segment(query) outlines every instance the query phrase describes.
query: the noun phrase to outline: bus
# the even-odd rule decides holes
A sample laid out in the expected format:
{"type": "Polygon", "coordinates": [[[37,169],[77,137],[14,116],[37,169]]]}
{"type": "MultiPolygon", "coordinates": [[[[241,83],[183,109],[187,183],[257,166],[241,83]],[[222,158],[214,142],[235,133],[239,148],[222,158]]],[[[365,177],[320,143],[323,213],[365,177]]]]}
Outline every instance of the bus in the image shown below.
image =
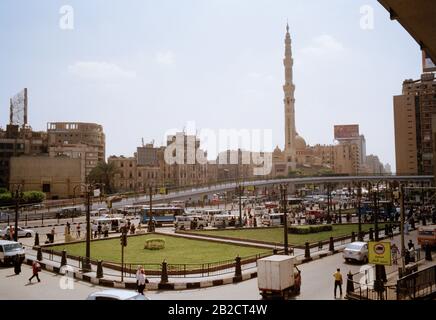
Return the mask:
{"type": "Polygon", "coordinates": [[[422,226],[418,228],[418,236],[417,241],[418,239],[418,244],[422,246],[427,244],[433,247],[436,246],[436,228],[435,224],[430,226],[422,226]]]}
{"type": "MultiPolygon", "coordinates": [[[[186,209],[182,208],[173,206],[167,206],[165,207],[153,207],[151,213],[152,219],[156,224],[158,226],[162,226],[162,224],[173,224],[175,221],[175,216],[184,215],[186,209]]],[[[141,223],[148,224],[150,215],[150,210],[149,206],[144,206],[141,210],[141,223]]]]}

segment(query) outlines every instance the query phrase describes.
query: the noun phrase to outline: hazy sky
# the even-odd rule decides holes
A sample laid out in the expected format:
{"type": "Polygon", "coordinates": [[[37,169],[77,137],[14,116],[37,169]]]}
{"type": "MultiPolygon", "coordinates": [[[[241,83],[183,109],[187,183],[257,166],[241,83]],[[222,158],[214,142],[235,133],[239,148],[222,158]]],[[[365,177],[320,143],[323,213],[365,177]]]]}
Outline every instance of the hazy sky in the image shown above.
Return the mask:
{"type": "Polygon", "coordinates": [[[388,12],[375,0],[273,0],[256,0],[108,1],[41,1],[1,0],[0,5],[0,125],[4,128],[9,118],[9,98],[24,87],[29,89],[29,121],[34,130],[44,130],[49,121],[71,121],[94,122],[102,124],[106,133],[107,155],[132,155],[143,138],[161,145],[166,131],[171,128],[183,129],[187,121],[195,121],[198,129],[273,129],[273,145],[284,146],[283,67],[285,25],[289,21],[294,61],[294,82],[296,86],[296,115],[297,131],[310,144],[328,144],[333,142],[333,124],[358,123],[367,143],[367,154],[374,153],[395,168],[395,158],[392,96],[401,93],[402,80],[419,77],[421,70],[421,54],[418,45],[398,23],[390,20],[388,12]],[[60,21],[65,15],[59,11],[64,4],[74,8],[74,30],[60,29],[60,21]],[[374,29],[362,29],[360,9],[364,4],[374,8],[374,29]]]}

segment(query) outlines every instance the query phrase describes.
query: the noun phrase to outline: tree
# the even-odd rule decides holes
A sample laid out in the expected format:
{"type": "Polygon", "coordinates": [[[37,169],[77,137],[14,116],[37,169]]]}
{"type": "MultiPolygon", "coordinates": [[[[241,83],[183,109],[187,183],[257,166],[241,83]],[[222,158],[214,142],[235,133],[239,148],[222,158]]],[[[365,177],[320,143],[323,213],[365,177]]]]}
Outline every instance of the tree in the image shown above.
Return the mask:
{"type": "Polygon", "coordinates": [[[113,182],[115,174],[119,173],[120,171],[116,166],[114,162],[107,163],[105,162],[99,162],[96,167],[92,169],[87,178],[89,183],[100,183],[104,184],[105,191],[110,194],[114,192],[113,182]]]}

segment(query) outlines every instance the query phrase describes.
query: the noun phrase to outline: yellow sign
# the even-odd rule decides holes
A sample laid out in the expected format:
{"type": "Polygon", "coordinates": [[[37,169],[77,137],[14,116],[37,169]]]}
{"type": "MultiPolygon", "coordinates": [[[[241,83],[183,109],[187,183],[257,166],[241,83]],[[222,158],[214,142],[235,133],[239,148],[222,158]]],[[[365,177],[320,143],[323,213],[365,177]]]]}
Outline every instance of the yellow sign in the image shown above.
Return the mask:
{"type": "Polygon", "coordinates": [[[370,241],[368,244],[368,262],[373,264],[382,265],[391,265],[391,243],[389,242],[384,242],[370,241]]]}
{"type": "Polygon", "coordinates": [[[160,188],[159,189],[159,193],[162,194],[166,194],[166,188],[162,187],[160,188]]]}
{"type": "Polygon", "coordinates": [[[255,187],[253,186],[247,186],[247,191],[254,191],[255,189],[255,187]]]}

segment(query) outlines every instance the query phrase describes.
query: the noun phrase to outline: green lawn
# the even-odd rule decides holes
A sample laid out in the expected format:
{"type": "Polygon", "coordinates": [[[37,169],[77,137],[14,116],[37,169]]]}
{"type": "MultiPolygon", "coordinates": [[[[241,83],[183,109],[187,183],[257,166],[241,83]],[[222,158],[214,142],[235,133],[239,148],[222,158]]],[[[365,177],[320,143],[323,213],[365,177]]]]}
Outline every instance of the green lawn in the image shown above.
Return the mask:
{"type": "MultiPolygon", "coordinates": [[[[200,234],[205,234],[219,236],[223,236],[249,240],[256,240],[277,243],[283,243],[283,228],[261,228],[257,229],[237,230],[221,230],[193,231],[200,234]]],[[[351,235],[352,231],[355,231],[357,236],[358,227],[357,223],[352,225],[332,225],[333,229],[332,231],[328,231],[309,234],[288,234],[288,240],[290,245],[303,245],[307,241],[310,243],[318,242],[322,240],[327,240],[331,237],[337,237],[347,235],[351,235]]],[[[362,230],[367,231],[372,227],[374,228],[372,224],[362,224],[362,230]]],[[[379,224],[380,231],[384,228],[384,224],[379,224]]]]}
{"type": "MultiPolygon", "coordinates": [[[[173,264],[206,263],[216,262],[226,260],[233,259],[238,255],[244,257],[267,252],[265,249],[219,243],[215,243],[210,241],[194,240],[178,237],[174,237],[154,234],[141,236],[128,237],[128,244],[124,251],[125,255],[124,261],[128,263],[151,263],[161,263],[165,258],[168,263],[173,264]],[[150,250],[144,249],[145,240],[150,238],[161,238],[165,240],[165,248],[160,250],[150,250]]],[[[120,238],[111,239],[91,242],[91,258],[105,261],[117,262],[121,262],[121,253],[120,238]]],[[[64,248],[68,254],[79,256],[85,256],[85,243],[70,244],[61,245],[50,247],[61,252],[64,248]]]]}

